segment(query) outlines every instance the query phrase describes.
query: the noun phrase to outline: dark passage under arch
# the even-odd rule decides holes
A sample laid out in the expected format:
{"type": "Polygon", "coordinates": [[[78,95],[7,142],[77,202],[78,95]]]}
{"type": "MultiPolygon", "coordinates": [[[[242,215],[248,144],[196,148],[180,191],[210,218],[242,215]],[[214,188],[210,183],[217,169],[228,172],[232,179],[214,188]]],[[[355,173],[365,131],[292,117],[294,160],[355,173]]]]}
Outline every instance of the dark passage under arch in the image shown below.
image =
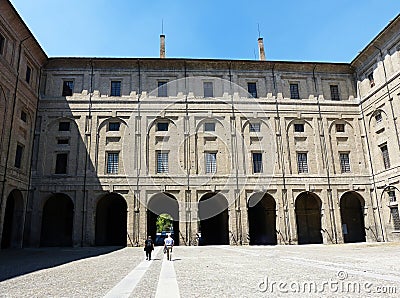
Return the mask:
{"type": "Polygon", "coordinates": [[[249,200],[248,207],[249,234],[250,240],[250,245],[277,245],[276,224],[276,203],[274,199],[271,195],[267,194],[258,193],[251,196],[249,200]]]}
{"type": "Polygon", "coordinates": [[[67,195],[61,194],[56,194],[47,200],[43,208],[42,220],[41,235],[40,246],[72,246],[72,238],[74,206],[72,200],[67,195]]]}
{"type": "Polygon", "coordinates": [[[17,247],[21,244],[22,238],[23,212],[23,201],[21,192],[18,190],[13,190],[7,198],[4,218],[3,222],[3,226],[1,244],[1,248],[4,249],[4,248],[17,247]]]}
{"type": "Polygon", "coordinates": [[[297,197],[295,205],[296,217],[298,240],[298,244],[316,244],[323,243],[323,240],[321,232],[321,202],[319,198],[315,195],[311,193],[306,192],[301,194],[297,197]]]}
{"type": "Polygon", "coordinates": [[[99,246],[127,246],[127,205],[125,199],[118,194],[112,193],[101,198],[97,204],[96,211],[95,245],[99,246]]]}
{"type": "Polygon", "coordinates": [[[343,235],[345,243],[364,242],[366,241],[364,221],[364,211],[363,213],[364,205],[364,201],[359,195],[355,193],[350,192],[344,194],[341,199],[340,204],[340,208],[342,224],[343,235]]]}
{"type": "Polygon", "coordinates": [[[200,221],[199,225],[201,234],[201,245],[229,245],[229,226],[228,203],[226,199],[222,194],[216,193],[208,193],[203,195],[199,202],[199,217],[200,221]]]}
{"type": "MultiPolygon", "coordinates": [[[[174,196],[168,193],[158,193],[151,197],[148,203],[147,210],[147,236],[151,236],[154,241],[156,245],[163,245],[163,238],[158,237],[157,236],[157,224],[156,226],[157,218],[162,214],[167,214],[171,216],[173,221],[173,232],[171,233],[174,240],[174,245],[179,245],[179,238],[180,234],[179,227],[179,206],[178,202],[174,196]]],[[[162,235],[164,238],[167,235],[162,235]]]]}

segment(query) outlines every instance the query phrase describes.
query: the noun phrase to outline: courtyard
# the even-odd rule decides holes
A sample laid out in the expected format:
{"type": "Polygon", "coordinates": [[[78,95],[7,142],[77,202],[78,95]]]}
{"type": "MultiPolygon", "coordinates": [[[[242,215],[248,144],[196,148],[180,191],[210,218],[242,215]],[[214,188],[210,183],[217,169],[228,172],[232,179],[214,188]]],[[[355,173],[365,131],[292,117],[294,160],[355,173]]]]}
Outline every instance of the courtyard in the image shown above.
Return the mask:
{"type": "Polygon", "coordinates": [[[397,297],[400,292],[400,243],[357,243],[359,244],[275,246],[226,246],[174,247],[172,261],[167,261],[161,247],[156,247],[151,261],[146,261],[143,248],[92,247],[80,248],[47,248],[12,250],[4,250],[0,252],[0,297],[268,297],[335,297],[339,295],[347,297],[378,297],[387,296],[397,297]]]}

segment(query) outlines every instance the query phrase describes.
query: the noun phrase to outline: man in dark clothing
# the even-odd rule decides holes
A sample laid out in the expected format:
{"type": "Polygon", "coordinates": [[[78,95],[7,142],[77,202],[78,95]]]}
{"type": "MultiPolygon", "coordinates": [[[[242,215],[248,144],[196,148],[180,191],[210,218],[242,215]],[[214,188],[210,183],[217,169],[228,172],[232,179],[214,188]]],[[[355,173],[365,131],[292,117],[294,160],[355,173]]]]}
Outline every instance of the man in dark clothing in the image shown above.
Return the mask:
{"type": "Polygon", "coordinates": [[[151,260],[151,254],[154,249],[154,244],[151,238],[151,236],[148,236],[148,239],[146,240],[145,241],[144,251],[146,252],[146,260],[151,260]]]}

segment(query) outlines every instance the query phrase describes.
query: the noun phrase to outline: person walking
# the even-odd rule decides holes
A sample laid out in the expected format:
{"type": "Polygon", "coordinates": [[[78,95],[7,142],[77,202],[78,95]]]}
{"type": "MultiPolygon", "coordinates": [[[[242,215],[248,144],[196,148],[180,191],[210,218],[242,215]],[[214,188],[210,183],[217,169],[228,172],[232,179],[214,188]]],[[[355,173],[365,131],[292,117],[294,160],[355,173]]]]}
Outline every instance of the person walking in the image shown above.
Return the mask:
{"type": "Polygon", "coordinates": [[[145,241],[144,251],[146,252],[146,260],[151,260],[151,254],[154,249],[154,243],[152,239],[151,240],[151,236],[148,236],[148,239],[146,240],[145,241]]]}
{"type": "Polygon", "coordinates": [[[172,249],[174,245],[174,241],[171,236],[171,234],[169,234],[168,233],[167,238],[164,239],[164,249],[166,250],[167,256],[167,260],[172,260],[172,249]]]}

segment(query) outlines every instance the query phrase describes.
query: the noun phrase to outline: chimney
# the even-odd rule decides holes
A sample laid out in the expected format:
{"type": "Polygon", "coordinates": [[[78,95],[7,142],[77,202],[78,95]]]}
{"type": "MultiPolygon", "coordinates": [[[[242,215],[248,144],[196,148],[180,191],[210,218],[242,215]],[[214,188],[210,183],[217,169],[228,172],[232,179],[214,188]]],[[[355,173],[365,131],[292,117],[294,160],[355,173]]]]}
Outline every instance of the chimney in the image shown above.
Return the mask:
{"type": "Polygon", "coordinates": [[[162,34],[160,36],[160,58],[163,58],[161,59],[165,58],[165,36],[166,35],[162,34]]]}
{"type": "Polygon", "coordinates": [[[259,38],[258,38],[259,54],[259,60],[264,61],[266,60],[264,47],[263,38],[261,37],[259,38]]]}

